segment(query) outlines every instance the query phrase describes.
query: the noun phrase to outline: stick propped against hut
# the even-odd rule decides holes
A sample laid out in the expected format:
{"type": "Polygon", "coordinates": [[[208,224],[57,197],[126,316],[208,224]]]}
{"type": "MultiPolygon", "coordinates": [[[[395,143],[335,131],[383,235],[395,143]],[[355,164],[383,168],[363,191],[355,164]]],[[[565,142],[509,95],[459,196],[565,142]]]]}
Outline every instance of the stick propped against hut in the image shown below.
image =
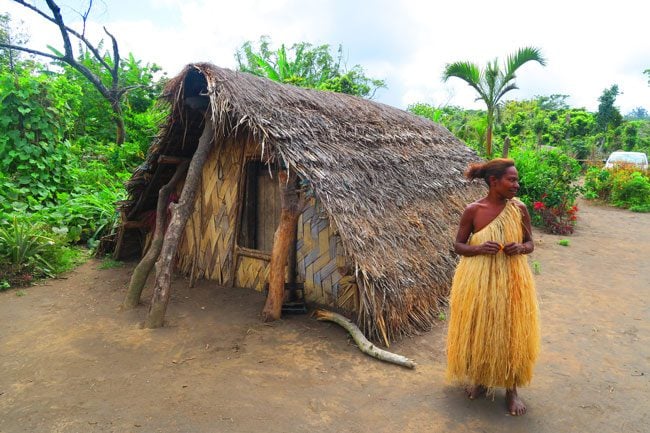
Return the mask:
{"type": "MultiPolygon", "coordinates": [[[[287,254],[295,253],[280,278],[302,284],[307,301],[337,307],[352,316],[367,336],[385,343],[416,331],[429,329],[439,309],[444,305],[456,260],[453,250],[453,238],[464,204],[480,196],[483,187],[467,182],[462,175],[468,163],[479,158],[446,129],[430,121],[392,107],[349,95],[300,88],[204,63],[189,65],[168,84],[165,95],[172,105],[171,113],[150,149],[145,163],[134,173],[127,186],[131,197],[121,207],[126,221],[141,221],[156,213],[160,189],[170,182],[180,162],[193,158],[206,124],[211,123],[213,141],[201,172],[191,213],[185,225],[176,254],[176,269],[194,279],[212,279],[219,285],[264,290],[270,279],[272,251],[278,246],[275,236],[282,217],[282,183],[300,191],[297,221],[293,218],[294,231],[278,237],[290,240],[287,254]]],[[[125,231],[122,237],[125,243],[135,238],[125,231]]],[[[181,196],[183,181],[177,187],[176,196],[181,196]]]]}

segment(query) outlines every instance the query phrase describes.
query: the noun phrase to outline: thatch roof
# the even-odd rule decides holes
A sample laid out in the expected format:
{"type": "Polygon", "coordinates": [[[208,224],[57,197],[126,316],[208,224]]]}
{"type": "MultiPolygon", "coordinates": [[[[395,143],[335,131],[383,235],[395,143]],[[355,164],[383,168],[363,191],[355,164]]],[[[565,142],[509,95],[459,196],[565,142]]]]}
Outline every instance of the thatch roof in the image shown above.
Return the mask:
{"type": "Polygon", "coordinates": [[[201,132],[201,119],[182,102],[207,90],[214,124],[220,137],[239,136],[253,138],[262,144],[263,160],[276,159],[295,170],[308,182],[340,235],[345,252],[354,262],[361,291],[361,309],[358,322],[367,335],[389,341],[414,331],[429,329],[446,297],[456,262],[453,245],[457,225],[465,204],[477,198],[483,191],[482,186],[465,180],[463,174],[469,162],[478,160],[478,156],[443,127],[428,120],[389,106],[349,95],[306,89],[277,83],[270,80],[201,63],[188,66],[166,86],[166,95],[172,104],[172,112],[151,148],[147,161],[133,176],[128,186],[132,205],[140,200],[137,211],[154,208],[157,191],[171,176],[171,172],[155,174],[157,154],[191,155],[195,149],[181,147],[178,143],[195,143],[201,132]]]}

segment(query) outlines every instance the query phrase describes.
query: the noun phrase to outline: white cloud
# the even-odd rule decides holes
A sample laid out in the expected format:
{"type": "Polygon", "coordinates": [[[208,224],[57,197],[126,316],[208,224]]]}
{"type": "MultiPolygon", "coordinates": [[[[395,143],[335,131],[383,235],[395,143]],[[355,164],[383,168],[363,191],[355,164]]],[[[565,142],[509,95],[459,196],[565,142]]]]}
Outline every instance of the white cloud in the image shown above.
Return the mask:
{"type": "MultiPolygon", "coordinates": [[[[224,67],[235,67],[234,52],[246,40],[257,41],[261,35],[269,35],[273,43],[306,41],[317,44],[343,45],[349,66],[361,64],[369,76],[386,79],[389,89],[378,91],[377,100],[403,108],[414,102],[427,102],[437,105],[447,104],[479,108],[474,92],[460,80],[451,79],[445,84],[439,80],[445,64],[459,60],[470,60],[482,65],[495,57],[502,58],[520,47],[530,45],[540,47],[548,62],[546,68],[530,63],[521,68],[516,81],[521,88],[508,94],[509,98],[521,99],[537,95],[568,94],[570,104],[595,110],[603,90],[617,83],[623,94],[616,98],[623,114],[640,105],[650,109],[650,89],[642,70],[650,67],[650,52],[646,39],[646,15],[635,0],[620,0],[614,4],[603,0],[583,1],[549,0],[533,4],[514,0],[435,2],[428,0],[266,0],[239,0],[235,2],[199,0],[157,0],[142,1],[111,0],[97,19],[118,37],[123,54],[131,50],[139,59],[160,64],[172,76],[186,64],[195,61],[209,61],[224,67]]],[[[0,0],[0,8],[26,20],[34,43],[44,48],[46,42],[59,41],[56,29],[24,8],[6,0],[0,0]]]]}

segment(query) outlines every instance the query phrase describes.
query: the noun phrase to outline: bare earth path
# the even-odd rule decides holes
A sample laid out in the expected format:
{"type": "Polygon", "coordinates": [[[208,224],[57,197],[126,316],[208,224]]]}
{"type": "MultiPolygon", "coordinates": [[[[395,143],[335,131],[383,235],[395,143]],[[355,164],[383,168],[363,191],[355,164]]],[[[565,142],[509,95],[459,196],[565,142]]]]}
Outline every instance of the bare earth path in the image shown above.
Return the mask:
{"type": "Polygon", "coordinates": [[[560,237],[536,233],[538,246],[530,261],[538,262],[542,272],[536,276],[543,321],[543,347],[533,384],[520,392],[529,405],[529,414],[519,418],[507,416],[501,390],[493,400],[467,401],[460,389],[444,384],[444,321],[430,332],[395,344],[391,349],[416,360],[419,366],[413,371],[375,361],[360,353],[336,325],[317,322],[307,316],[291,317],[267,327],[258,320],[264,297],[248,290],[218,289],[206,281],[189,290],[185,279],[176,279],[166,328],[154,331],[141,329],[147,306],[128,313],[118,311],[132,267],[99,271],[99,261],[89,262],[62,279],[25,289],[22,297],[14,290],[0,294],[0,432],[439,432],[612,432],[649,432],[650,421],[650,215],[584,204],[581,209],[580,227],[567,248],[556,244],[560,237]]]}

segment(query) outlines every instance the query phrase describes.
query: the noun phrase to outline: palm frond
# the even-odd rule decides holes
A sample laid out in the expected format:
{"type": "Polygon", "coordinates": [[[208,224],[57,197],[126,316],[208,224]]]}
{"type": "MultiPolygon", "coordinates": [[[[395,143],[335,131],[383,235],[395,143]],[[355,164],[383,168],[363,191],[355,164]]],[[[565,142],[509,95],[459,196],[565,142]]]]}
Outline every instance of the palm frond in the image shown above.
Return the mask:
{"type": "Polygon", "coordinates": [[[518,87],[515,82],[511,82],[501,89],[497,96],[496,100],[498,101],[508,92],[512,90],[518,89],[518,87]]]}
{"type": "Polygon", "coordinates": [[[543,57],[540,48],[530,47],[519,48],[515,53],[508,56],[505,65],[504,75],[506,79],[506,82],[514,79],[516,70],[529,61],[535,61],[539,63],[543,66],[545,66],[546,62],[545,58],[543,57]]]}
{"type": "Polygon", "coordinates": [[[454,77],[458,78],[464,81],[478,92],[480,96],[479,99],[482,99],[487,102],[488,95],[482,83],[482,73],[480,69],[476,64],[466,61],[462,61],[449,64],[446,65],[442,77],[443,82],[446,82],[449,78],[454,77]]]}
{"type": "Polygon", "coordinates": [[[499,91],[498,87],[500,86],[500,79],[499,79],[502,74],[499,68],[497,59],[492,60],[494,61],[488,63],[485,69],[482,74],[481,80],[484,85],[482,86],[485,90],[485,92],[488,96],[486,102],[489,106],[495,104],[497,101],[496,96],[499,91]]]}
{"type": "Polygon", "coordinates": [[[446,65],[442,77],[443,82],[446,82],[449,78],[454,77],[462,79],[471,85],[473,84],[478,85],[480,81],[481,72],[479,67],[475,63],[464,61],[448,64],[446,65]]]}

